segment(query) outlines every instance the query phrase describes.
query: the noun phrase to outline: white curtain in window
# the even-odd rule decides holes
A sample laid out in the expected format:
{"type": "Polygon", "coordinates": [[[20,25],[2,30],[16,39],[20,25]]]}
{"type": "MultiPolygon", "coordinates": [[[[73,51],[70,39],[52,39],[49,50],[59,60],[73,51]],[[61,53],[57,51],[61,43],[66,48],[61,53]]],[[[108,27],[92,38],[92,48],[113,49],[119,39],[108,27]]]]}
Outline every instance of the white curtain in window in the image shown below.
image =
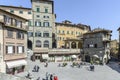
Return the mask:
{"type": "Polygon", "coordinates": [[[13,46],[8,46],[8,53],[11,54],[13,53],[13,46]]]}
{"type": "Polygon", "coordinates": [[[18,53],[22,53],[22,46],[19,46],[18,49],[18,53]]]}

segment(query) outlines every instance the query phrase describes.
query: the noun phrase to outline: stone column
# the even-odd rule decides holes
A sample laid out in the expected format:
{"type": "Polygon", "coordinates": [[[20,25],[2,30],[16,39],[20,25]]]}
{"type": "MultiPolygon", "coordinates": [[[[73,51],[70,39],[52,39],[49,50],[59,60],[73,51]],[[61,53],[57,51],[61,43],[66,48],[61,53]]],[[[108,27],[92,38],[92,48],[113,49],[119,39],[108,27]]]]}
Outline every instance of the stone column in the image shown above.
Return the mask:
{"type": "Polygon", "coordinates": [[[78,40],[76,43],[76,49],[78,49],[78,40]]]}
{"type": "Polygon", "coordinates": [[[69,45],[69,49],[71,49],[71,44],[72,42],[70,40],[69,45]]]}

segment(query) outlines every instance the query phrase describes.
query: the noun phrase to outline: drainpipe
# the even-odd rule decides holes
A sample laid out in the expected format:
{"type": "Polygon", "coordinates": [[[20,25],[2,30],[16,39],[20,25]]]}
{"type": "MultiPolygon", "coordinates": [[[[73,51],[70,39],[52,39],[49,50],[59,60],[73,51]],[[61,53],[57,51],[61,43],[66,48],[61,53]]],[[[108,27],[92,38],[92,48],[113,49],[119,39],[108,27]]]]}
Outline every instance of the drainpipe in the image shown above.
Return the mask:
{"type": "MultiPolygon", "coordinates": [[[[5,47],[4,41],[5,43],[4,36],[5,36],[4,33],[5,27],[4,29],[4,24],[2,24],[3,30],[3,59],[2,59],[4,62],[5,64],[5,59],[4,61],[5,57],[4,59],[5,55],[4,57],[5,53],[4,54],[5,50],[4,52],[5,49],[4,47],[5,47]]],[[[5,65],[5,74],[6,72],[6,63],[5,65]]]]}

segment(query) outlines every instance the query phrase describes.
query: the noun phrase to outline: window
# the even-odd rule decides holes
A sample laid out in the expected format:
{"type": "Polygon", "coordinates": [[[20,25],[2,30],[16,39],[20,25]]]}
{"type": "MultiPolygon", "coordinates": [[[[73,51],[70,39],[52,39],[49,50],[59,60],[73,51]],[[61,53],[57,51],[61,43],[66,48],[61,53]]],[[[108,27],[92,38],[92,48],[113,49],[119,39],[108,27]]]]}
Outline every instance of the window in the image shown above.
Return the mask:
{"type": "Polygon", "coordinates": [[[28,26],[32,26],[32,22],[30,20],[28,23],[28,26]]]}
{"type": "Polygon", "coordinates": [[[31,11],[29,11],[28,14],[31,14],[31,11]]]}
{"type": "Polygon", "coordinates": [[[41,47],[41,41],[40,40],[36,40],[36,47],[41,47]]]}
{"type": "Polygon", "coordinates": [[[28,37],[33,37],[33,32],[28,32],[28,37]]]}
{"type": "Polygon", "coordinates": [[[9,38],[13,38],[13,30],[9,30],[8,28],[7,33],[7,37],[9,38]]]}
{"type": "Polygon", "coordinates": [[[16,19],[16,26],[20,28],[22,28],[22,21],[17,21],[16,19]]]}
{"type": "Polygon", "coordinates": [[[64,31],[61,32],[64,34],[64,31]]]}
{"type": "Polygon", "coordinates": [[[95,44],[94,47],[97,48],[97,44],[95,44]]]}
{"type": "Polygon", "coordinates": [[[23,14],[23,11],[19,11],[20,14],[23,14]]]}
{"type": "Polygon", "coordinates": [[[6,54],[11,54],[15,53],[15,46],[9,45],[10,46],[6,46],[6,54]]]}
{"type": "Polygon", "coordinates": [[[43,16],[43,18],[49,18],[49,16],[43,16]]]}
{"type": "Polygon", "coordinates": [[[43,18],[46,18],[46,16],[43,16],[43,18]]]}
{"type": "Polygon", "coordinates": [[[10,12],[13,13],[14,13],[14,10],[11,9],[10,12]]]}
{"type": "Polygon", "coordinates": [[[50,26],[49,23],[50,22],[45,22],[44,21],[43,26],[48,27],[50,26]]]}
{"type": "Polygon", "coordinates": [[[35,35],[35,37],[41,37],[41,33],[40,32],[36,32],[35,35]]]}
{"type": "Polygon", "coordinates": [[[44,47],[50,48],[49,47],[49,42],[50,41],[46,40],[44,42],[44,47]]]}
{"type": "Polygon", "coordinates": [[[45,13],[48,13],[48,9],[46,7],[45,9],[45,13]]]}
{"type": "Polygon", "coordinates": [[[5,15],[4,16],[4,20],[5,24],[10,24],[11,22],[11,18],[5,15]]]}
{"type": "Polygon", "coordinates": [[[38,18],[41,16],[37,15],[35,16],[38,18]]]}
{"type": "Polygon", "coordinates": [[[69,34],[69,31],[67,31],[67,34],[69,34]]]}
{"type": "Polygon", "coordinates": [[[41,22],[37,21],[35,21],[35,26],[41,26],[41,22]]]}
{"type": "Polygon", "coordinates": [[[24,53],[24,46],[17,46],[17,52],[18,54],[23,53],[24,53]]]}
{"type": "Polygon", "coordinates": [[[43,37],[49,37],[49,33],[43,33],[43,37]]]}
{"type": "Polygon", "coordinates": [[[39,12],[40,12],[40,8],[36,8],[36,11],[39,12]]]}
{"type": "Polygon", "coordinates": [[[17,34],[17,39],[24,39],[24,33],[18,31],[17,34]]]}

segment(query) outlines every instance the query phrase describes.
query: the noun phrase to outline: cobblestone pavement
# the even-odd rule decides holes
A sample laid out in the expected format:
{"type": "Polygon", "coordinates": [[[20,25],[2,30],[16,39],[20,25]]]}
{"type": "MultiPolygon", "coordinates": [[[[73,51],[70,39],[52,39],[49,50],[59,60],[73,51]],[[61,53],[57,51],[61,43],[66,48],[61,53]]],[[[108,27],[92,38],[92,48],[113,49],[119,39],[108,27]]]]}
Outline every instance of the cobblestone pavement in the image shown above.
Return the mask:
{"type": "MultiPolygon", "coordinates": [[[[110,63],[110,65],[103,65],[105,66],[95,65],[95,71],[90,71],[88,70],[89,66],[83,66],[80,68],[75,67],[73,68],[69,65],[71,65],[71,63],[67,63],[69,64],[65,67],[58,67],[58,64],[60,63],[48,63],[48,67],[44,67],[44,64],[46,63],[40,63],[39,61],[35,61],[35,62],[30,61],[28,62],[29,66],[29,71],[31,74],[33,78],[33,80],[36,80],[39,76],[41,79],[42,80],[42,78],[45,78],[46,71],[47,72],[51,74],[57,75],[59,80],[120,80],[120,75],[119,71],[116,70],[119,70],[118,65],[115,63],[110,63]],[[32,72],[34,65],[39,65],[40,69],[39,72],[32,72]],[[111,65],[113,66],[111,67],[116,66],[115,69],[111,68],[110,66],[111,65]]],[[[17,74],[17,76],[21,76],[22,77],[28,74],[26,73],[28,72],[24,72],[24,73],[17,74]]]]}

